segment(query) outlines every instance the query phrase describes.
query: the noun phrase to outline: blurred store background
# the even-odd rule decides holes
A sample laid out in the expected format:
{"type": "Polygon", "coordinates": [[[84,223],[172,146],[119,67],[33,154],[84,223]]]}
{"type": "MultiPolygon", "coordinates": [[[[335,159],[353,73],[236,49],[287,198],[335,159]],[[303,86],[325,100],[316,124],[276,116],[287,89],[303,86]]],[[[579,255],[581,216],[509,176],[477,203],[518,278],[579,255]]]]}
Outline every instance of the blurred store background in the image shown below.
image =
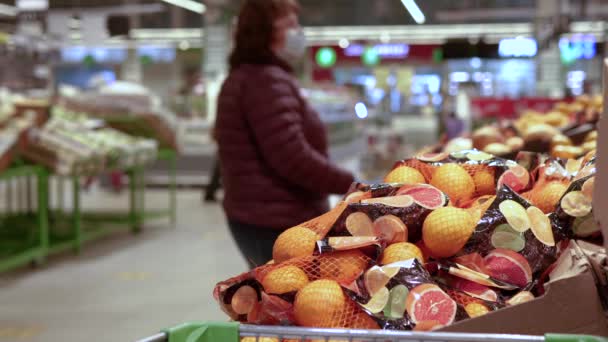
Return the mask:
{"type": "MultiPolygon", "coordinates": [[[[548,110],[554,102],[586,93],[598,93],[601,85],[600,62],[606,51],[604,42],[607,30],[608,4],[600,0],[552,0],[456,1],[339,0],[333,1],[303,0],[301,20],[310,46],[307,55],[298,68],[298,75],[311,101],[321,114],[330,131],[332,145],[339,159],[361,153],[363,178],[375,178],[374,168],[385,169],[387,163],[436,141],[443,130],[441,116],[463,104],[458,98],[466,98],[473,121],[498,117],[512,117],[525,108],[548,110]]],[[[130,82],[111,91],[123,94],[121,106],[139,106],[135,92],[141,92],[152,99],[136,111],[146,110],[162,116],[176,133],[176,143],[182,152],[178,162],[178,183],[189,186],[205,184],[214,147],[208,133],[214,121],[216,93],[226,71],[226,56],[230,49],[230,32],[239,4],[238,0],[217,0],[201,2],[190,0],[147,1],[3,0],[0,7],[0,82],[4,109],[16,98],[78,98],[78,94],[86,93],[94,110],[114,110],[115,100],[105,101],[101,86],[109,87],[117,81],[130,82]]],[[[150,182],[164,183],[166,176],[161,171],[147,175],[150,182]]]]}

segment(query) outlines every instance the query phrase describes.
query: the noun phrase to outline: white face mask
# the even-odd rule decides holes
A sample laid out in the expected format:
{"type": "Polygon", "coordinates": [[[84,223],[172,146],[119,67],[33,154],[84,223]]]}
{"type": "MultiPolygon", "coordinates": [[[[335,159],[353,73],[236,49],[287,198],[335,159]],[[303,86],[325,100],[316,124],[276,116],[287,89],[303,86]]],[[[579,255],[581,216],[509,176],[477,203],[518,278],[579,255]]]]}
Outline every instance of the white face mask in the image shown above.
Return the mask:
{"type": "Polygon", "coordinates": [[[304,54],[307,46],[306,39],[305,35],[301,29],[297,29],[291,28],[286,31],[285,38],[285,44],[283,48],[279,51],[279,56],[285,60],[286,62],[290,62],[295,59],[300,59],[304,54]]]}

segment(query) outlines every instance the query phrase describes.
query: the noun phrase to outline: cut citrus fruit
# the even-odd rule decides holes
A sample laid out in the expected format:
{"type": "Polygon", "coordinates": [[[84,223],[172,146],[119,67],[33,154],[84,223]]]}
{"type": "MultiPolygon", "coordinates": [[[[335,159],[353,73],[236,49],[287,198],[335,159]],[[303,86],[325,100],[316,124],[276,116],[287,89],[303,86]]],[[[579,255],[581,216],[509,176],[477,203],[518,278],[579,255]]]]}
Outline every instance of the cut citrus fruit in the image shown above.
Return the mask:
{"type": "Polygon", "coordinates": [[[512,250],[518,252],[524,249],[525,245],[525,239],[522,234],[514,230],[510,225],[506,224],[502,224],[496,228],[493,232],[491,236],[491,241],[492,245],[496,248],[504,248],[512,250]]]}
{"type": "Polygon", "coordinates": [[[391,278],[388,273],[387,275],[382,268],[378,266],[374,266],[365,272],[364,279],[364,283],[367,290],[370,296],[374,296],[377,292],[386,287],[391,278]]]}
{"type": "Polygon", "coordinates": [[[466,313],[468,314],[470,318],[475,318],[486,314],[490,312],[488,308],[484,304],[478,303],[471,303],[467,305],[466,304],[465,309],[466,313]]]}
{"type": "Polygon", "coordinates": [[[411,196],[407,195],[398,195],[400,196],[381,197],[366,199],[362,200],[361,203],[370,204],[382,204],[387,206],[396,207],[408,207],[414,204],[414,200],[411,196]]]}
{"type": "Polygon", "coordinates": [[[594,183],[595,177],[591,177],[584,182],[581,191],[592,203],[593,199],[594,183]]]}
{"type": "Polygon", "coordinates": [[[371,193],[370,192],[356,191],[352,193],[346,196],[346,197],[343,202],[350,203],[355,203],[359,202],[363,199],[366,199],[371,197],[371,193]]]}
{"type": "Polygon", "coordinates": [[[389,296],[389,300],[388,304],[385,308],[384,315],[392,319],[398,319],[403,318],[405,313],[406,307],[406,301],[409,291],[405,285],[400,284],[393,287],[390,291],[389,296]]]}
{"type": "Polygon", "coordinates": [[[437,257],[449,257],[455,255],[466,243],[472,234],[476,223],[473,218],[466,210],[452,207],[443,207],[434,211],[428,215],[423,223],[423,240],[426,247],[437,257]]]}
{"type": "Polygon", "coordinates": [[[511,284],[523,287],[532,281],[532,272],[528,261],[521,255],[513,251],[505,249],[493,249],[485,258],[486,266],[491,275],[496,278],[511,284]]]}
{"type": "Polygon", "coordinates": [[[449,325],[454,321],[457,308],[456,302],[449,297],[443,290],[436,285],[432,284],[423,284],[415,287],[409,292],[406,301],[406,310],[414,323],[425,321],[436,321],[443,325],[449,325]]]}
{"type": "Polygon", "coordinates": [[[438,329],[439,329],[444,326],[443,325],[436,321],[421,321],[423,322],[418,322],[414,328],[413,331],[418,332],[423,332],[432,331],[438,329]]]}
{"type": "Polygon", "coordinates": [[[466,156],[468,160],[475,161],[483,161],[488,160],[494,158],[494,156],[493,155],[482,151],[473,150],[469,152],[468,152],[466,156]]]}
{"type": "Polygon", "coordinates": [[[477,197],[478,196],[496,194],[496,188],[494,172],[492,169],[483,169],[473,174],[473,179],[475,184],[477,197]]]}
{"type": "Polygon", "coordinates": [[[338,326],[338,321],[342,313],[347,306],[347,301],[342,289],[336,281],[324,279],[321,279],[310,283],[303,287],[297,294],[295,298],[293,309],[295,320],[298,325],[304,326],[325,328],[338,326]]]}
{"type": "Polygon", "coordinates": [[[450,283],[454,288],[459,290],[463,292],[472,297],[485,300],[485,301],[494,302],[498,301],[498,296],[496,292],[485,285],[480,284],[470,280],[458,277],[453,277],[450,283]]]}
{"type": "Polygon", "coordinates": [[[273,294],[282,294],[299,290],[309,282],[309,279],[305,272],[296,266],[290,265],[276,268],[269,272],[262,280],[262,285],[266,293],[273,294]]]}
{"type": "Polygon", "coordinates": [[[549,213],[554,211],[560,199],[568,188],[567,184],[557,181],[553,181],[548,183],[542,187],[537,192],[535,188],[531,197],[531,202],[545,213],[549,213]]]}
{"type": "Polygon", "coordinates": [[[415,184],[418,183],[426,183],[424,176],[419,171],[414,168],[402,165],[397,167],[387,174],[384,180],[385,183],[415,184]]]}
{"type": "Polygon", "coordinates": [[[497,182],[497,188],[500,188],[503,184],[507,185],[516,192],[519,192],[526,188],[530,180],[530,177],[528,171],[520,165],[515,164],[515,165],[510,166],[508,170],[503,173],[497,182]]]}
{"type": "Polygon", "coordinates": [[[531,222],[532,227],[531,229],[535,237],[544,244],[548,246],[555,246],[555,242],[550,220],[541,210],[533,206],[531,206],[526,210],[531,222]]]}
{"type": "Polygon", "coordinates": [[[355,212],[348,215],[345,221],[345,225],[347,230],[353,236],[375,236],[372,222],[368,215],[362,212],[355,212]]]}
{"type": "Polygon", "coordinates": [[[457,164],[452,163],[450,164],[445,164],[439,167],[434,172],[430,184],[436,187],[448,195],[451,200],[456,204],[468,200],[473,197],[475,190],[475,184],[472,178],[466,170],[457,164]]]}
{"type": "Polygon", "coordinates": [[[319,269],[321,278],[331,279],[343,283],[347,283],[354,280],[362,274],[368,265],[369,258],[358,249],[343,251],[324,254],[319,257],[320,261],[319,269]]]}
{"type": "Polygon", "coordinates": [[[483,273],[487,273],[485,266],[485,262],[482,256],[478,252],[474,252],[469,254],[459,256],[452,259],[458,264],[474,271],[483,273]]]}
{"type": "Polygon", "coordinates": [[[522,205],[512,200],[503,200],[499,205],[499,209],[500,211],[507,221],[508,224],[515,230],[519,232],[524,232],[529,229],[531,224],[525,209],[522,205]]]}
{"type": "Polygon", "coordinates": [[[579,237],[587,237],[599,232],[600,231],[600,227],[592,212],[586,216],[582,217],[578,217],[574,220],[573,225],[573,230],[575,235],[579,237]]]}
{"type": "Polygon", "coordinates": [[[582,217],[587,215],[591,212],[592,206],[591,200],[580,191],[571,191],[564,195],[561,200],[561,206],[564,211],[567,214],[574,217],[582,217]]]}
{"type": "Polygon", "coordinates": [[[418,155],[415,157],[419,160],[427,162],[437,162],[446,159],[449,155],[449,154],[441,152],[439,153],[426,153],[418,155]]]}
{"type": "Polygon", "coordinates": [[[231,307],[237,314],[241,315],[249,313],[253,308],[258,301],[258,294],[256,290],[252,287],[248,285],[244,285],[239,288],[234,294],[231,300],[231,307]]]}
{"type": "Polygon", "coordinates": [[[533,294],[531,292],[527,291],[521,291],[506,301],[507,305],[511,306],[527,302],[532,300],[535,298],[533,294]]]}
{"type": "Polygon", "coordinates": [[[464,151],[455,151],[450,153],[450,156],[456,159],[465,159],[468,152],[467,150],[462,150],[464,151]]]}
{"type": "Polygon", "coordinates": [[[419,248],[415,245],[411,243],[405,242],[401,242],[399,243],[395,243],[390,245],[383,251],[380,262],[381,265],[385,265],[393,263],[399,261],[415,258],[421,263],[424,263],[423,255],[419,248]]]}
{"type": "Polygon", "coordinates": [[[421,185],[409,186],[404,186],[399,189],[396,194],[399,195],[408,195],[412,196],[415,202],[419,205],[425,208],[432,210],[444,206],[446,203],[446,197],[443,192],[433,186],[426,184],[419,184],[421,185]]]}
{"type": "Polygon", "coordinates": [[[295,257],[308,256],[312,255],[315,249],[316,243],[318,239],[317,234],[311,230],[303,227],[294,227],[284,231],[284,232],[279,235],[273,246],[273,258],[277,264],[295,257]]]}
{"type": "Polygon", "coordinates": [[[387,287],[383,287],[377,291],[366,304],[362,305],[365,309],[374,314],[376,314],[383,311],[389,300],[389,291],[387,287]]]}
{"type": "Polygon", "coordinates": [[[566,171],[571,175],[577,173],[580,169],[582,165],[582,159],[568,159],[565,166],[566,171]]]}
{"type": "Polygon", "coordinates": [[[407,227],[399,217],[392,215],[385,215],[380,217],[373,222],[373,231],[375,236],[389,244],[400,242],[406,242],[408,238],[408,231],[407,227]]]}

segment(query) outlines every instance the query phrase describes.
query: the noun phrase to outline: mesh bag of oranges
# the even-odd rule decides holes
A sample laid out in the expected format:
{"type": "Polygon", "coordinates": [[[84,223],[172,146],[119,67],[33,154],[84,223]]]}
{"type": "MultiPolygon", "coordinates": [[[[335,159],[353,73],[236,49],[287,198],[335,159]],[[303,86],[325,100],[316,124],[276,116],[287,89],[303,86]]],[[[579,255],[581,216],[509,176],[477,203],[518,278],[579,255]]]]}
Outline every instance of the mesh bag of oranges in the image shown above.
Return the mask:
{"type": "Polygon", "coordinates": [[[449,198],[451,205],[459,207],[464,207],[478,196],[493,195],[502,184],[506,184],[517,191],[522,191],[528,188],[530,184],[530,177],[527,169],[513,161],[500,158],[488,153],[476,150],[464,150],[450,153],[428,153],[409,159],[397,162],[385,178],[384,182],[405,184],[420,183],[427,183],[437,188],[446,194],[449,198]]]}

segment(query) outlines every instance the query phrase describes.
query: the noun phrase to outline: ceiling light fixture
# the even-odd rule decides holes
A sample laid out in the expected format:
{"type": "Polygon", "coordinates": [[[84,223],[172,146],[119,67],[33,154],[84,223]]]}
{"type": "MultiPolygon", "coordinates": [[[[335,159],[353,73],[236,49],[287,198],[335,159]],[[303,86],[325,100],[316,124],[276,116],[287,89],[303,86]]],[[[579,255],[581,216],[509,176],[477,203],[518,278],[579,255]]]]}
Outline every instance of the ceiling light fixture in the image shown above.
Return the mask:
{"type": "Polygon", "coordinates": [[[402,3],[417,24],[423,24],[426,20],[424,15],[416,3],[415,0],[401,0],[402,3]]]}
{"type": "Polygon", "coordinates": [[[205,5],[199,2],[192,0],[161,0],[163,1],[170,4],[195,12],[200,14],[204,13],[206,9],[205,5]]]}

